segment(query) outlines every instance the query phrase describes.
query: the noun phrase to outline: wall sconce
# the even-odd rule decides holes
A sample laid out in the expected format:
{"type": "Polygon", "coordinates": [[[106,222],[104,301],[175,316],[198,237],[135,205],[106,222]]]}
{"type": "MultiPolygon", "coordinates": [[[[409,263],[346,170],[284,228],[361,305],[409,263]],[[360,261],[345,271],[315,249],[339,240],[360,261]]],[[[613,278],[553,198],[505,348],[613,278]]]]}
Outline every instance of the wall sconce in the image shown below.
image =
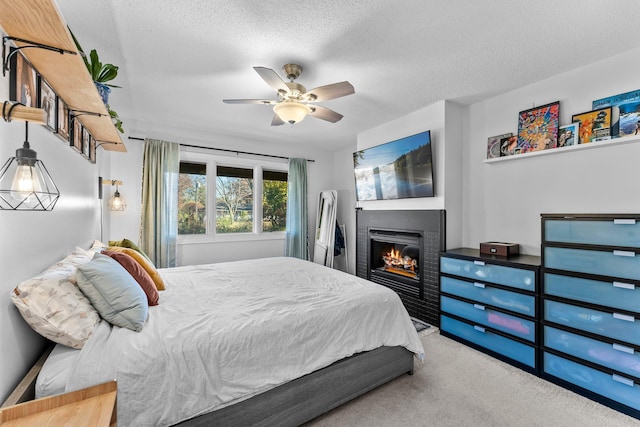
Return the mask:
{"type": "Polygon", "coordinates": [[[37,152],[30,148],[28,137],[28,125],[30,121],[45,123],[45,111],[41,109],[28,107],[18,103],[12,104],[6,100],[3,105],[2,116],[6,122],[10,122],[12,117],[19,120],[25,120],[25,140],[22,147],[16,150],[16,156],[8,159],[0,170],[0,210],[20,210],[47,211],[53,209],[60,195],[58,188],[48,172],[43,162],[37,158],[37,152]]]}
{"type": "Polygon", "coordinates": [[[114,193],[109,200],[108,205],[110,211],[124,211],[127,205],[125,200],[120,194],[118,186],[123,184],[123,182],[119,180],[114,180],[104,179],[100,178],[100,184],[99,198],[102,199],[102,193],[101,191],[102,185],[115,185],[116,189],[114,193]]]}

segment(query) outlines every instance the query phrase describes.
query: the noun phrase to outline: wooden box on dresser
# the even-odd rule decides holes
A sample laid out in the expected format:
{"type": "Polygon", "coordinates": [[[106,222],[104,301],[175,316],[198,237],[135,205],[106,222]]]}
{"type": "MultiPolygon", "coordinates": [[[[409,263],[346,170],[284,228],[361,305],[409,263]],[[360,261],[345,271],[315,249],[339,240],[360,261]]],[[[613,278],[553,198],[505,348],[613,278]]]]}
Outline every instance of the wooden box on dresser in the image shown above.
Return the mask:
{"type": "Polygon", "coordinates": [[[460,248],[440,253],[440,324],[441,334],[470,346],[537,375],[539,358],[538,349],[539,345],[538,306],[538,291],[540,256],[520,255],[509,258],[505,258],[488,255],[481,255],[478,249],[460,248]]]}
{"type": "Polygon", "coordinates": [[[546,379],[640,419],[640,214],[607,215],[603,214],[542,214],[542,326],[543,330],[542,349],[542,376],[546,379]]]}

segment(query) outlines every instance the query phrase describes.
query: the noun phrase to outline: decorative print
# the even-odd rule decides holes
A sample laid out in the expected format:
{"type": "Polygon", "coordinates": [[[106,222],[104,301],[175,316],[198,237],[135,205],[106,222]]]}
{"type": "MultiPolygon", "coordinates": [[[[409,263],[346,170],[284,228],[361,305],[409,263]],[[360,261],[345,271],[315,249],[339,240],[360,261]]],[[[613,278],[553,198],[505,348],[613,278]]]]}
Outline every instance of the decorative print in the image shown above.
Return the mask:
{"type": "Polygon", "coordinates": [[[592,109],[597,110],[609,106],[614,107],[618,107],[619,113],[619,126],[618,137],[630,135],[640,135],[640,90],[633,91],[592,101],[592,109]]]}
{"type": "Polygon", "coordinates": [[[39,79],[39,107],[45,111],[46,115],[46,121],[45,126],[54,132],[56,131],[57,119],[57,96],[51,87],[41,76],[39,79]]]}
{"type": "Polygon", "coordinates": [[[521,153],[544,150],[556,147],[557,143],[559,124],[559,101],[534,108],[519,112],[518,129],[518,147],[521,153]]]}
{"type": "Polygon", "coordinates": [[[619,124],[619,116],[617,107],[606,107],[601,109],[578,114],[572,116],[572,122],[580,122],[579,137],[579,143],[584,144],[600,140],[606,140],[617,135],[617,131],[619,124]]]}
{"type": "Polygon", "coordinates": [[[580,123],[576,122],[569,125],[564,126],[560,127],[558,135],[557,149],[568,146],[577,145],[578,143],[580,123]]]}
{"type": "Polygon", "coordinates": [[[487,147],[487,159],[492,158],[501,157],[501,140],[504,138],[510,137],[514,134],[510,133],[505,133],[505,134],[493,136],[488,138],[487,147]]]}

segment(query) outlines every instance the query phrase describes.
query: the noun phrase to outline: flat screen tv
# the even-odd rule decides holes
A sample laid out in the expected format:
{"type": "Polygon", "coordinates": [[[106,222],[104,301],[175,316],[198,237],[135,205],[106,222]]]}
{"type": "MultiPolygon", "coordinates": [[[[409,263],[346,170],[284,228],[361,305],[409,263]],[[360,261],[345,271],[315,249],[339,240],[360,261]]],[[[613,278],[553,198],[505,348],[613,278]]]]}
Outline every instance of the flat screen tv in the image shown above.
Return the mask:
{"type": "Polygon", "coordinates": [[[432,157],[430,131],[420,133],[353,153],[356,188],[356,196],[358,201],[383,200],[409,198],[434,197],[432,157]]]}

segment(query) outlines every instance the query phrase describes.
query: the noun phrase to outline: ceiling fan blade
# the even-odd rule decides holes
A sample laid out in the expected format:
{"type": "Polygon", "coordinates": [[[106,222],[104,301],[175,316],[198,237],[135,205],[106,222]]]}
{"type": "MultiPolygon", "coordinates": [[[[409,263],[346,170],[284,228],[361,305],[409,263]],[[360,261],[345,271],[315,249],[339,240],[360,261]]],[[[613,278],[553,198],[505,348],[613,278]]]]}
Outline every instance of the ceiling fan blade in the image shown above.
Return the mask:
{"type": "Polygon", "coordinates": [[[318,101],[318,102],[325,101],[353,94],[356,92],[354,88],[347,80],[342,82],[336,83],[323,86],[309,90],[305,95],[311,102],[318,101]]]}
{"type": "Polygon", "coordinates": [[[274,114],[271,124],[271,126],[279,126],[285,124],[285,122],[276,114],[274,114]]]}
{"type": "Polygon", "coordinates": [[[267,84],[277,91],[284,90],[282,91],[288,92],[289,88],[279,75],[272,69],[264,67],[253,67],[254,69],[267,84]]]}
{"type": "Polygon", "coordinates": [[[223,99],[223,102],[229,104],[258,104],[271,105],[276,103],[276,101],[269,100],[253,99],[223,99]]]}
{"type": "Polygon", "coordinates": [[[314,117],[334,123],[335,123],[342,119],[344,116],[332,110],[325,107],[319,106],[313,105],[315,106],[310,106],[312,110],[309,114],[310,116],[314,117]]]}

